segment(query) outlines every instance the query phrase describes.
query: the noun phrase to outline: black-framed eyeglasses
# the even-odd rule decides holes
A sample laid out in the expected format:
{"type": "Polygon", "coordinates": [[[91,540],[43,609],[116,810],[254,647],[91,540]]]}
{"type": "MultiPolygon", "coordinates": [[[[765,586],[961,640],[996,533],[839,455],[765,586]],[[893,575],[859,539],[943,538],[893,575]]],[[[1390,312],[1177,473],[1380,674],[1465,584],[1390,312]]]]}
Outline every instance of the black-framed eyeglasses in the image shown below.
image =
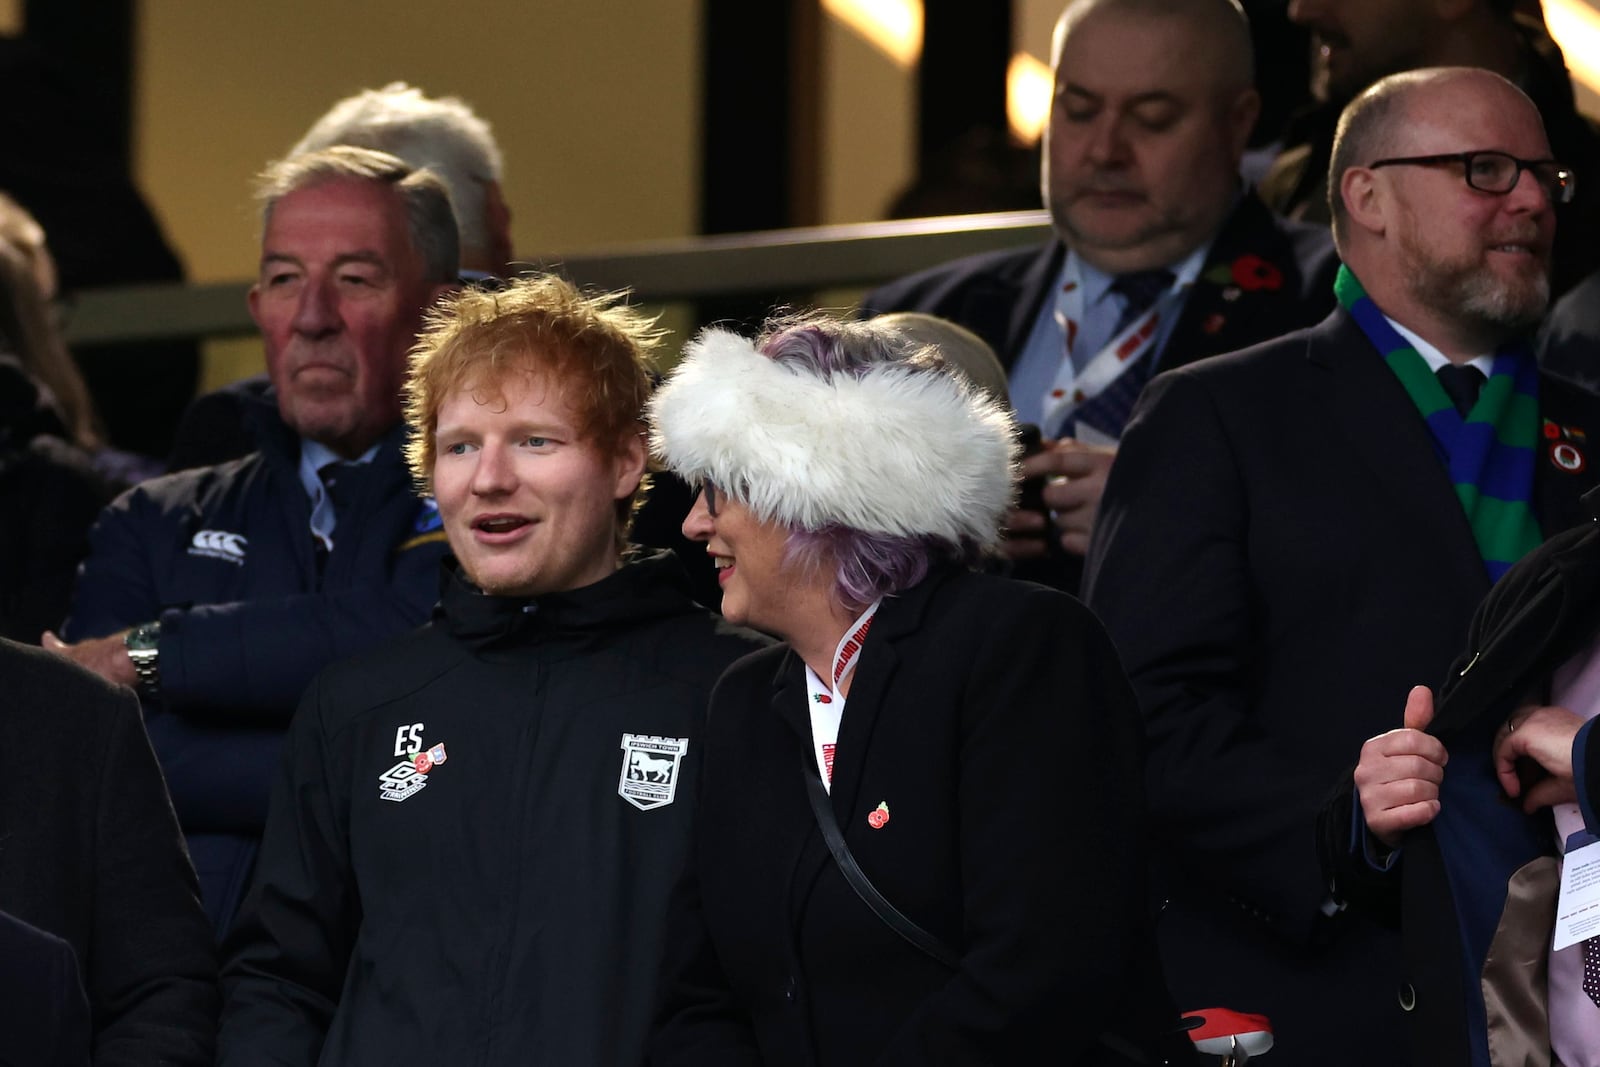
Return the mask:
{"type": "Polygon", "coordinates": [[[1576,192],[1576,172],[1552,159],[1526,160],[1499,151],[1466,151],[1466,152],[1387,158],[1369,164],[1367,169],[1376,169],[1388,166],[1407,165],[1427,166],[1458,163],[1462,165],[1466,184],[1477,191],[1495,195],[1509,194],[1516,186],[1523,171],[1529,171],[1544,188],[1552,203],[1570,203],[1576,192]]]}
{"type": "Polygon", "coordinates": [[[714,518],[719,514],[717,504],[719,492],[714,482],[707,478],[703,478],[700,486],[705,502],[708,514],[714,518]]]}

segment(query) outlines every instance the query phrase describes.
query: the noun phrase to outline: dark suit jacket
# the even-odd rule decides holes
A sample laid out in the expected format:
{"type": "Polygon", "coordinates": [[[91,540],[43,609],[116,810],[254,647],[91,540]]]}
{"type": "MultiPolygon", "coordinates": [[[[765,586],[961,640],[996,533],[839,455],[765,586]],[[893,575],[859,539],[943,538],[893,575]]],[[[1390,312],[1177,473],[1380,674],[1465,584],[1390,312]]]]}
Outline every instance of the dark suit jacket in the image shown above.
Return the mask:
{"type": "MultiPolygon", "coordinates": [[[[1252,191],[1245,194],[1220,231],[1180,316],[1157,359],[1160,372],[1206,357],[1241,349],[1315,323],[1335,306],[1332,286],[1338,263],[1327,227],[1288,222],[1273,215],[1252,191]],[[1242,257],[1259,257],[1277,273],[1277,284],[1251,288],[1225,279],[1242,257]]],[[[862,303],[864,315],[917,310],[941,316],[971,329],[991,345],[1008,371],[1019,357],[1060,272],[1066,246],[1057,240],[1043,247],[969,257],[896,281],[869,294],[862,303]]],[[[1077,557],[1055,557],[1017,566],[1017,576],[1076,592],[1082,564],[1077,557]]]]}
{"type": "Polygon", "coordinates": [[[1566,378],[1591,391],[1600,392],[1600,271],[1588,275],[1565,295],[1555,302],[1541,327],[1538,353],[1541,368],[1549,373],[1566,378]]]}
{"type": "Polygon", "coordinates": [[[675,899],[667,955],[668,990],[649,1062],[688,1067],[1029,1062],[1046,1047],[1056,1062],[1090,1062],[1096,1035],[1110,1026],[1146,1036],[1161,1027],[1142,861],[1136,714],[1114,652],[1099,626],[1078,603],[1057,592],[993,577],[946,571],[883,603],[865,643],[842,723],[831,800],[843,836],[868,877],[902,912],[963,954],[956,973],[901,941],[854,894],[826,850],[806,798],[802,773],[815,773],[803,663],[784,646],[750,656],[731,666],[712,697],[690,870],[675,899]],[[878,830],[866,818],[882,801],[891,818],[878,830]]]}
{"type": "MultiPolygon", "coordinates": [[[[1334,306],[1332,284],[1338,265],[1328,228],[1285,221],[1273,215],[1253,192],[1246,192],[1218,234],[1182,314],[1159,357],[1158,370],[1166,370],[1208,356],[1240,349],[1316,322],[1334,306]],[[1279,284],[1253,288],[1218,279],[1243,256],[1258,256],[1280,274],[1279,284]]],[[[902,311],[920,311],[947,318],[975,332],[992,346],[1008,371],[1019,356],[1061,269],[1066,246],[1056,240],[1041,248],[1005,251],[969,257],[892,282],[866,295],[861,306],[866,316],[902,311]]]]}
{"type": "Polygon", "coordinates": [[[7,765],[0,783],[0,908],[29,924],[64,939],[77,954],[90,1004],[95,1065],[138,1067],[154,1064],[209,1066],[213,1058],[219,995],[211,930],[200,907],[198,887],[133,695],[41,650],[0,640],[0,722],[4,723],[7,765]]]}
{"type": "MultiPolygon", "coordinates": [[[[1369,737],[1396,726],[1410,686],[1436,682],[1461,646],[1472,612],[1489,585],[1469,528],[1417,408],[1352,320],[1340,310],[1314,329],[1158,377],[1140,399],[1109,480],[1087,566],[1086,596],[1116,641],[1138,695],[1149,747],[1148,786],[1171,901],[1159,930],[1168,974],[1180,1006],[1217,1003],[1272,1015],[1284,1059],[1295,1064],[1348,1063],[1405,1040],[1396,991],[1403,981],[1396,938],[1359,915],[1323,916],[1328,890],[1316,854],[1316,813],[1369,737]]],[[[1570,474],[1538,453],[1534,505],[1547,534],[1584,520],[1578,495],[1595,484],[1595,465],[1570,474]]],[[[1600,434],[1600,400],[1548,378],[1541,380],[1540,413],[1560,424],[1600,434]]]]}
{"type": "MultiPolygon", "coordinates": [[[[1600,524],[1591,521],[1555,536],[1509,571],[1487,596],[1473,620],[1464,651],[1441,680],[1435,717],[1429,731],[1444,740],[1453,757],[1462,758],[1486,719],[1498,726],[1529,695],[1547,693],[1551,674],[1600,633],[1600,524]]],[[[1398,865],[1386,873],[1376,872],[1363,861],[1352,833],[1353,783],[1347,779],[1323,814],[1324,857],[1329,881],[1355,905],[1384,917],[1398,917],[1404,941],[1408,977],[1417,992],[1412,1040],[1418,1062],[1469,1063],[1469,1039],[1473,1037],[1463,1005],[1483,994],[1464,959],[1450,874],[1505,883],[1512,870],[1461,870],[1461,861],[1449,862],[1431,825],[1407,834],[1398,865]]],[[[1600,806],[1600,728],[1587,728],[1577,788],[1590,812],[1600,806]]],[[[1592,514],[1600,514],[1600,492],[1584,498],[1592,514]]],[[[1548,815],[1540,814],[1541,838],[1552,840],[1548,815]]]]}
{"type": "Polygon", "coordinates": [[[90,1029],[88,1004],[79,975],[78,961],[70,945],[63,940],[0,911],[0,1007],[6,1020],[5,1042],[0,1045],[0,1067],[89,1067],[90,1029]]]}
{"type": "Polygon", "coordinates": [[[232,382],[193,399],[184,410],[175,430],[172,449],[167,458],[167,470],[176,471],[219,464],[248,455],[259,447],[256,421],[262,405],[252,402],[269,397],[275,405],[275,396],[267,374],[263,373],[232,382]]]}

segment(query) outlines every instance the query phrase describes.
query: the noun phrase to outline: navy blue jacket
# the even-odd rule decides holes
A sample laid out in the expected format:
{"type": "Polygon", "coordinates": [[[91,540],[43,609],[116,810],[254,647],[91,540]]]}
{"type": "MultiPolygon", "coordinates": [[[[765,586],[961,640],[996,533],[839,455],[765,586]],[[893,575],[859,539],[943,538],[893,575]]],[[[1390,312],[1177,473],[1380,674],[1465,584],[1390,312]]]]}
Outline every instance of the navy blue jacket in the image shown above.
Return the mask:
{"type": "Polygon", "coordinates": [[[4,1063],[36,1067],[87,1067],[90,1063],[90,1010],[79,974],[79,964],[70,943],[0,910],[0,996],[10,1012],[4,1063]]]}
{"type": "Polygon", "coordinates": [[[424,621],[437,594],[439,563],[447,548],[433,506],[415,497],[400,451],[404,429],[398,425],[385,437],[334,537],[335,545],[320,568],[309,524],[311,504],[298,477],[299,440],[277,415],[270,398],[260,398],[253,413],[261,449],[239,460],[161,477],[129,490],[105,510],[91,534],[91,552],[82,569],[65,635],[70,641],[98,637],[159,617],[161,694],[146,703],[147,725],[199,872],[208,912],[223,930],[242,893],[262,827],[287,723],[309,681],[327,664],[357,654],[424,621]]]}

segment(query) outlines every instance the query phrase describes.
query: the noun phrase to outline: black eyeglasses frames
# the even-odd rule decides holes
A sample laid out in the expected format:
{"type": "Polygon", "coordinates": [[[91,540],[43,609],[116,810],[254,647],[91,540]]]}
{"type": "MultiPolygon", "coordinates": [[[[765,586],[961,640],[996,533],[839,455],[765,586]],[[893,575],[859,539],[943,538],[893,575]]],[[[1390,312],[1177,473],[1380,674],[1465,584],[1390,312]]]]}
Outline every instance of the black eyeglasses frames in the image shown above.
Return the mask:
{"type": "Polygon", "coordinates": [[[1477,191],[1494,195],[1507,195],[1516,187],[1523,171],[1529,171],[1544,188],[1552,203],[1561,204],[1570,203],[1576,194],[1577,177],[1574,171],[1551,159],[1527,160],[1503,152],[1486,150],[1403,157],[1386,158],[1367,165],[1367,170],[1391,166],[1432,166],[1461,163],[1466,184],[1477,191]]]}

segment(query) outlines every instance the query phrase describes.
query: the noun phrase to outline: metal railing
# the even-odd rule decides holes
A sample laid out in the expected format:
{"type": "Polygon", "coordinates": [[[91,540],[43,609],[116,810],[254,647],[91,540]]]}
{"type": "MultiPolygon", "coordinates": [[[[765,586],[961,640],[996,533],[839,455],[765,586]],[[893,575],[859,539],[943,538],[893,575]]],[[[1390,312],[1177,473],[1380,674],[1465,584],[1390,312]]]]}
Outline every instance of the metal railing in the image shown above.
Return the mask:
{"type": "MultiPolygon", "coordinates": [[[[767,294],[795,295],[819,290],[869,286],[972,253],[1043,243],[1051,232],[1045,212],[1011,212],[772,231],[652,242],[536,260],[536,266],[557,270],[580,284],[609,290],[629,288],[640,303],[661,303],[727,296],[767,294]]],[[[69,344],[93,344],[119,341],[237,336],[254,332],[244,300],[250,281],[197,285],[141,285],[79,292],[66,310],[65,329],[69,344]]]]}

